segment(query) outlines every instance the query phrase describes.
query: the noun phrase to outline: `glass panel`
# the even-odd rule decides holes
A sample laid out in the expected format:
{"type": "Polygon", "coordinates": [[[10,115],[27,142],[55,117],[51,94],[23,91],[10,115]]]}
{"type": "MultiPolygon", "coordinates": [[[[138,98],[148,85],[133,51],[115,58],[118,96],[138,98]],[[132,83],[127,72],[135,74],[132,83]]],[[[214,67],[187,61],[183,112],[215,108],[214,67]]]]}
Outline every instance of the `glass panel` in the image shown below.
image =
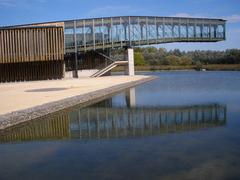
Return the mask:
{"type": "Polygon", "coordinates": [[[101,45],[103,44],[104,36],[104,28],[102,27],[105,27],[101,25],[103,25],[103,20],[101,19],[97,19],[93,22],[95,23],[94,28],[95,26],[95,41],[96,45],[101,45]]]}
{"type": "Polygon", "coordinates": [[[64,37],[65,35],[65,49],[72,48],[74,48],[74,22],[72,21],[67,21],[69,22],[65,22],[64,37]]]}
{"type": "Polygon", "coordinates": [[[217,38],[223,38],[224,36],[224,26],[222,25],[218,25],[216,31],[217,38]]]}
{"type": "Polygon", "coordinates": [[[164,31],[164,27],[163,24],[160,24],[158,27],[158,39],[164,38],[163,37],[164,32],[162,31],[164,31]]]}
{"type": "Polygon", "coordinates": [[[211,38],[214,38],[214,33],[215,35],[214,30],[214,26],[211,26],[210,33],[211,38]]]}
{"type": "Polygon", "coordinates": [[[112,38],[113,42],[119,42],[120,40],[120,36],[119,33],[120,35],[119,29],[121,28],[120,25],[120,19],[118,18],[112,18],[112,38]]]}
{"type": "Polygon", "coordinates": [[[209,36],[209,29],[208,25],[203,25],[203,38],[208,38],[209,36]]]}
{"type": "Polygon", "coordinates": [[[76,36],[77,34],[77,45],[80,46],[84,46],[84,25],[83,20],[79,20],[81,21],[77,21],[76,36]]]}
{"type": "Polygon", "coordinates": [[[147,40],[147,29],[146,22],[146,18],[142,17],[139,18],[140,30],[140,34],[141,40],[147,40]]]}
{"type": "Polygon", "coordinates": [[[131,35],[131,40],[134,41],[139,41],[141,38],[141,28],[139,24],[138,19],[137,17],[132,17],[131,20],[131,33],[130,37],[131,35]]]}
{"type": "Polygon", "coordinates": [[[86,44],[88,46],[93,45],[93,29],[94,31],[93,26],[93,21],[91,20],[86,20],[85,23],[84,34],[85,32],[86,44]]]}
{"type": "Polygon", "coordinates": [[[194,25],[192,24],[191,23],[188,27],[188,37],[190,38],[194,38],[194,25]]]}
{"type": "Polygon", "coordinates": [[[108,19],[104,19],[103,34],[104,32],[104,42],[105,44],[111,42],[111,25],[110,18],[106,18],[108,19]]]}
{"type": "Polygon", "coordinates": [[[201,25],[196,25],[196,38],[201,38],[201,25]]]}
{"type": "Polygon", "coordinates": [[[129,41],[129,18],[127,17],[122,17],[122,23],[124,27],[124,41],[129,41]]]}
{"type": "Polygon", "coordinates": [[[148,18],[148,38],[152,40],[155,40],[157,37],[156,25],[155,18],[148,18]]]}

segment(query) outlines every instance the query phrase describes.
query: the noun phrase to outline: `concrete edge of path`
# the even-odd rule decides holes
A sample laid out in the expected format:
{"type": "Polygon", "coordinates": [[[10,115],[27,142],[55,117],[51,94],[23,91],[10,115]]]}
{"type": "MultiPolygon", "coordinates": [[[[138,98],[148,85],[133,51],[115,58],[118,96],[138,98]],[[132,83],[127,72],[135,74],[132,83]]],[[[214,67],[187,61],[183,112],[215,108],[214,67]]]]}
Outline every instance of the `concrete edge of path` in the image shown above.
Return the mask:
{"type": "Polygon", "coordinates": [[[142,79],[125,83],[124,83],[107,88],[80,95],[69,98],[67,98],[57,101],[51,102],[41,105],[26,109],[2,115],[0,115],[0,130],[3,130],[12,126],[25,122],[48,115],[52,113],[56,112],[78,105],[104,97],[124,90],[144,83],[158,78],[154,76],[150,76],[142,79]]]}

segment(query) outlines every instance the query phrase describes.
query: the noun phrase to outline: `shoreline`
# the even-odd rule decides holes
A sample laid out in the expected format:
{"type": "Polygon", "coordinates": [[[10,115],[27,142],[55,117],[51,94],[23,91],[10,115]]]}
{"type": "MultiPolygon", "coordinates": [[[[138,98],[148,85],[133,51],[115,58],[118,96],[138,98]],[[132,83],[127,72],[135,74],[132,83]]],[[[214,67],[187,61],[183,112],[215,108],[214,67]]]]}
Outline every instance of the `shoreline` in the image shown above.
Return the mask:
{"type": "MultiPolygon", "coordinates": [[[[160,65],[153,66],[149,65],[141,66],[135,66],[135,70],[136,72],[145,71],[181,71],[197,71],[196,68],[197,68],[196,65],[177,66],[169,65],[163,66],[165,65],[158,66],[160,65]]],[[[208,71],[240,71],[240,64],[210,64],[206,65],[203,65],[202,64],[201,69],[205,69],[208,71]]],[[[113,72],[123,71],[123,69],[122,67],[118,67],[114,69],[113,72]]]]}
{"type": "Polygon", "coordinates": [[[137,86],[144,83],[157,79],[157,77],[153,76],[146,76],[146,77],[136,80],[119,84],[112,86],[87,93],[70,97],[64,98],[60,100],[51,102],[25,109],[1,115],[0,116],[0,129],[1,131],[8,128],[21,123],[25,122],[42,117],[58,112],[71,107],[83,105],[92,101],[110,96],[125,90],[126,89],[137,86]]]}

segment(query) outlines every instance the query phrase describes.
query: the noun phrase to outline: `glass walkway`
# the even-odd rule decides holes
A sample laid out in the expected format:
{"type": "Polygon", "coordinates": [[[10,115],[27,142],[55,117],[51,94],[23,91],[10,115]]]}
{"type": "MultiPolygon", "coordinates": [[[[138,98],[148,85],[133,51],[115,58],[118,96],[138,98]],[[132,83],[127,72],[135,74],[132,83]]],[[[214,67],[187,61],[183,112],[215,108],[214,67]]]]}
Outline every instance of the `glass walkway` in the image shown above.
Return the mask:
{"type": "Polygon", "coordinates": [[[65,44],[65,53],[70,53],[101,49],[114,48],[129,46],[138,46],[164,43],[179,42],[215,42],[225,40],[226,29],[225,26],[226,21],[221,19],[193,18],[169,17],[133,16],[123,16],[119,17],[100,18],[90,19],[71,20],[62,22],[64,24],[65,44]]]}

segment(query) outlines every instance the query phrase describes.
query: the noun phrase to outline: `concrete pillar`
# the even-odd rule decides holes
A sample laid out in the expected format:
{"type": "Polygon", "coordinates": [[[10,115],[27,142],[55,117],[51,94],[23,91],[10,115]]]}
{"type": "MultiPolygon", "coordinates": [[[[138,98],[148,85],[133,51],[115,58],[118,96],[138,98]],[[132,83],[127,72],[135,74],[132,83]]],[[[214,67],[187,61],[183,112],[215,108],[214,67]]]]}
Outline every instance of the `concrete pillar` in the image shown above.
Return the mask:
{"type": "Polygon", "coordinates": [[[128,65],[125,70],[125,74],[130,76],[134,76],[135,75],[134,64],[134,49],[132,48],[128,48],[127,50],[126,48],[125,55],[125,60],[128,61],[128,65]]]}
{"type": "Polygon", "coordinates": [[[127,107],[131,108],[129,107],[135,107],[136,105],[136,99],[135,88],[129,88],[131,89],[127,90],[126,95],[126,101],[127,107]]]}

